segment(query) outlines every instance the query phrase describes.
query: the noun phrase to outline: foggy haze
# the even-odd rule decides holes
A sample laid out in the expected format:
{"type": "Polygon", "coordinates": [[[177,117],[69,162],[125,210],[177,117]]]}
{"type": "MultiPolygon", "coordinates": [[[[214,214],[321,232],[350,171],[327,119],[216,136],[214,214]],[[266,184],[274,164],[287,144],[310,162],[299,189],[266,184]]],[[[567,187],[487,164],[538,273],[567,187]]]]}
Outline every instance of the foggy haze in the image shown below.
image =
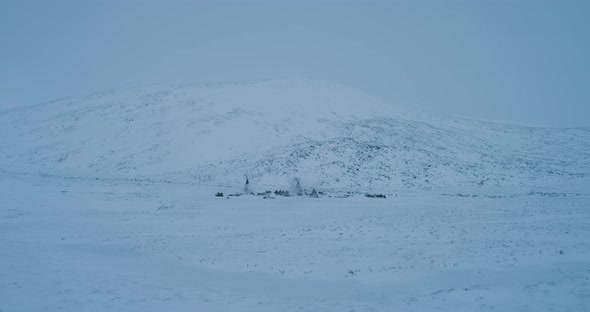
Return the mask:
{"type": "Polygon", "coordinates": [[[584,1],[237,1],[1,1],[0,6],[0,109],[34,104],[69,96],[81,96],[97,91],[132,84],[176,84],[294,77],[330,81],[350,86],[382,98],[393,105],[489,120],[503,120],[536,125],[568,127],[588,126],[590,91],[590,46],[587,31],[590,27],[590,3],[584,1]]]}

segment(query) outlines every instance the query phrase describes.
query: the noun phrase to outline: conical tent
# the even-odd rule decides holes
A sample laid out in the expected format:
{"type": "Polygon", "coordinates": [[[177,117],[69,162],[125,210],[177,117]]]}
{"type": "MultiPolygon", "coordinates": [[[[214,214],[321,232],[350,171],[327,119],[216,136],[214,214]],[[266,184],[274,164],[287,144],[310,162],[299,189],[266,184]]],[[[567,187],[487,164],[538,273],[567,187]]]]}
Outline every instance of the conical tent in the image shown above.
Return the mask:
{"type": "Polygon", "coordinates": [[[310,196],[312,198],[319,198],[319,196],[315,188],[314,188],[311,193],[310,196]]]}
{"type": "Polygon", "coordinates": [[[243,193],[247,195],[251,195],[255,194],[250,190],[249,184],[249,181],[248,176],[244,176],[246,177],[246,181],[244,186],[243,193]]]}
{"type": "Polygon", "coordinates": [[[298,196],[303,196],[303,190],[300,183],[300,179],[298,178],[294,178],[294,193],[298,196]]]}

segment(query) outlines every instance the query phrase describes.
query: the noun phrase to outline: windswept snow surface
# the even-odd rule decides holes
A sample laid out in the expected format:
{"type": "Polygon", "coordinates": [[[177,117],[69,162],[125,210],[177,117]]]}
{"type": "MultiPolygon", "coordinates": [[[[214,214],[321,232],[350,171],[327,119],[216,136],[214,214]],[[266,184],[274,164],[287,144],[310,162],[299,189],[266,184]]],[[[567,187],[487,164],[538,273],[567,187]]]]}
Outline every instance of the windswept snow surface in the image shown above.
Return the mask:
{"type": "Polygon", "coordinates": [[[302,80],[271,80],[258,82],[175,86],[130,87],[0,112],[0,311],[515,311],[590,311],[590,129],[537,128],[472,120],[442,115],[410,112],[394,108],[353,89],[322,82],[302,80]],[[308,192],[314,187],[323,194],[317,200],[308,197],[214,196],[216,192],[239,193],[246,173],[250,178],[250,188],[257,192],[286,188],[297,177],[308,192]],[[363,192],[384,193],[388,198],[366,198],[363,192]]]}
{"type": "Polygon", "coordinates": [[[214,197],[214,192],[234,190],[173,184],[113,182],[15,176],[0,176],[0,311],[490,311],[590,311],[590,215],[588,190],[542,192],[514,189],[460,193],[425,191],[396,193],[385,199],[372,199],[361,196],[337,198],[280,197],[268,200],[258,196],[214,197]]]}

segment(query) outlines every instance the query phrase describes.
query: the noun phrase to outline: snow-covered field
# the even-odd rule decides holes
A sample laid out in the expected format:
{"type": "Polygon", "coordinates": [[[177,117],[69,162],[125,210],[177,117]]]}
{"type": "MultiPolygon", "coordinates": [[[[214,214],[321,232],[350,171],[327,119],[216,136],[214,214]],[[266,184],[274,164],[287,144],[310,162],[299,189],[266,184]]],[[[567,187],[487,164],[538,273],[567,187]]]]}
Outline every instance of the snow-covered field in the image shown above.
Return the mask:
{"type": "Polygon", "coordinates": [[[590,311],[590,194],[585,186],[565,186],[561,189],[491,188],[418,190],[406,189],[392,193],[385,199],[369,199],[360,194],[347,198],[330,198],[327,194],[320,198],[296,197],[270,199],[254,196],[220,198],[213,196],[218,190],[228,193],[238,189],[166,183],[143,183],[34,177],[4,174],[0,176],[0,311],[438,311],[590,311]]]}
{"type": "Polygon", "coordinates": [[[541,128],[480,121],[444,115],[404,111],[348,87],[308,80],[271,80],[254,82],[173,86],[129,87],[0,112],[0,311],[500,311],[590,311],[590,128],[541,128]],[[260,192],[290,187],[297,177],[308,192],[314,187],[326,193],[317,199],[301,196],[265,199],[261,196],[215,197],[216,192],[239,193],[246,174],[250,177],[252,191],[260,192]],[[362,192],[385,193],[387,198],[366,198],[362,192]]]}

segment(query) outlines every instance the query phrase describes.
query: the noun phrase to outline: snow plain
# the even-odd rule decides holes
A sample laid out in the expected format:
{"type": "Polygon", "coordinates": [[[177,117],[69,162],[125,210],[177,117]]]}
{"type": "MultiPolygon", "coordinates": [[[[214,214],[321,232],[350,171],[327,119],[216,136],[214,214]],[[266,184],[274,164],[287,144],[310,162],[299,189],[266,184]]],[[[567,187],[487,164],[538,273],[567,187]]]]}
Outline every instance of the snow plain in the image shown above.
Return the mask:
{"type": "Polygon", "coordinates": [[[521,189],[474,189],[470,192],[458,193],[447,190],[405,190],[390,194],[387,199],[371,199],[358,194],[348,198],[333,198],[326,194],[320,198],[296,197],[266,199],[256,196],[214,197],[216,191],[232,192],[237,190],[182,184],[85,180],[9,175],[1,175],[0,183],[0,311],[11,311],[490,311],[590,311],[590,217],[588,189],[540,191],[521,189]]]}
{"type": "Polygon", "coordinates": [[[508,311],[590,311],[590,130],[583,128],[564,129],[527,127],[395,109],[361,92],[333,84],[303,80],[273,80],[260,82],[123,88],[0,112],[0,311],[508,311]],[[256,192],[288,187],[293,178],[300,178],[307,191],[313,186],[326,193],[317,199],[296,196],[265,199],[261,196],[215,197],[216,192],[239,193],[246,173],[256,192]],[[386,193],[387,199],[366,198],[363,192],[386,193]]]}

